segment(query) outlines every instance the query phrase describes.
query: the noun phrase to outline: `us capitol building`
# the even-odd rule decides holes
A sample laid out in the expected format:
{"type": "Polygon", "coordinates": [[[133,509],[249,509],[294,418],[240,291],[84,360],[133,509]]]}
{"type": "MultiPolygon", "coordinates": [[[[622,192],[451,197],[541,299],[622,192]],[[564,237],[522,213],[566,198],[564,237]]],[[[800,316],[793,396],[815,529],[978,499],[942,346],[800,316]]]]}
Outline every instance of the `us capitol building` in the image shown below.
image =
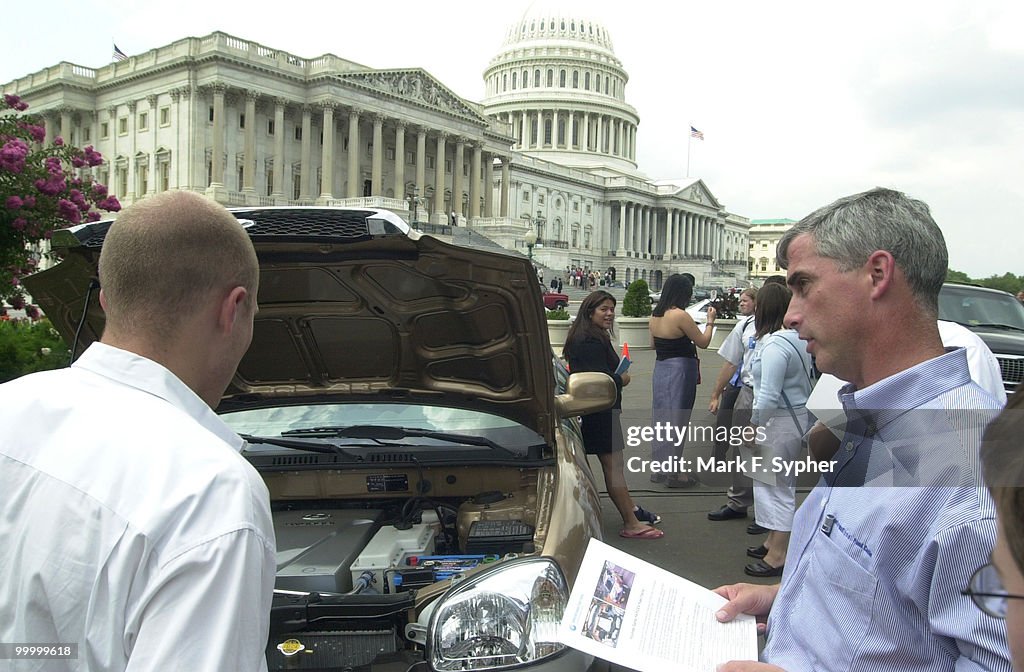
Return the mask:
{"type": "Polygon", "coordinates": [[[725,285],[748,276],[749,219],[729,213],[700,179],[654,181],[639,171],[635,156],[640,115],[626,100],[627,71],[615,55],[609,31],[599,23],[566,11],[538,8],[510,27],[500,50],[484,72],[485,96],[481,102],[465,101],[421,68],[379,70],[329,54],[310,59],[219,32],[185,39],[94,69],[64,62],[3,85],[3,92],[20,95],[45,122],[48,141],[59,135],[77,146],[92,145],[108,160],[95,175],[125,204],[171,188],[201,192],[226,205],[338,205],[387,208],[431,232],[447,235],[469,231],[524,254],[529,230],[537,235],[533,260],[557,271],[573,265],[602,272],[613,267],[618,281],[642,278],[658,288],[668,273],[689,271],[704,285],[725,285]]]}

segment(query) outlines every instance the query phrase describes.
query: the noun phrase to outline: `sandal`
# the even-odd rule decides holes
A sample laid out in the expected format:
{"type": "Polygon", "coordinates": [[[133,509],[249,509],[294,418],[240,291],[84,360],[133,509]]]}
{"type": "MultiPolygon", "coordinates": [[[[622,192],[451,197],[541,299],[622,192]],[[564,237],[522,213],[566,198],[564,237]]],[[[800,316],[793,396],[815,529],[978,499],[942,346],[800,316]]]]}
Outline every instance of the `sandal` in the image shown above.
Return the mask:
{"type": "Polygon", "coordinates": [[[635,531],[630,531],[624,528],[619,533],[619,537],[630,539],[659,539],[663,537],[665,533],[661,530],[653,527],[647,527],[643,529],[635,531]]]}

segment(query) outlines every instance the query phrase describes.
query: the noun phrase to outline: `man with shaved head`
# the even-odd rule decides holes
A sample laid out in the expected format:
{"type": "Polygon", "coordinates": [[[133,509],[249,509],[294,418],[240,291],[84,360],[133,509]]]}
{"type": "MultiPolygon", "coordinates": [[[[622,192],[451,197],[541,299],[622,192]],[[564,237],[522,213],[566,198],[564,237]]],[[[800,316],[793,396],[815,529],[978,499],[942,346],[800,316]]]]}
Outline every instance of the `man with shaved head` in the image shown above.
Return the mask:
{"type": "MultiPolygon", "coordinates": [[[[77,659],[56,661],[48,669],[91,670],[266,670],[265,653],[275,569],[275,544],[266,485],[239,453],[244,442],[213,413],[251,340],[258,285],[258,263],[250,240],[236,219],[221,206],[190,192],[167,192],[126,208],[107,234],[99,261],[100,301],[107,319],[103,335],[70,368],[30,375],[0,386],[0,421],[6,433],[0,457],[0,642],[76,644],[77,659]]],[[[14,661],[17,669],[38,669],[38,661],[14,661]]]]}

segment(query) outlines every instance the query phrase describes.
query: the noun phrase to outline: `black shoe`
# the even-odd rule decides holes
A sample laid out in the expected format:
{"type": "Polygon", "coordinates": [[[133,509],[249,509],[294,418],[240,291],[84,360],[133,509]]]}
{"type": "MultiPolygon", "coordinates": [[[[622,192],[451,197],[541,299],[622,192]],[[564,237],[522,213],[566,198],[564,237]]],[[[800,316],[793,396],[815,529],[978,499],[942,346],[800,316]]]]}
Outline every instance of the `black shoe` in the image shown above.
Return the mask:
{"type": "Polygon", "coordinates": [[[747,534],[752,535],[757,535],[764,534],[770,531],[768,528],[763,527],[759,525],[755,522],[751,522],[748,526],[746,530],[747,534]]]}
{"type": "Polygon", "coordinates": [[[784,566],[774,567],[768,564],[763,560],[759,560],[755,563],[752,563],[745,566],[744,571],[747,575],[761,578],[772,577],[777,577],[783,575],[784,566]]]}
{"type": "Polygon", "coordinates": [[[653,483],[662,483],[666,481],[667,477],[665,473],[660,472],[656,473],[652,473],[649,480],[653,483]]]}
{"type": "Polygon", "coordinates": [[[762,559],[768,554],[768,550],[763,544],[755,547],[748,547],[746,550],[746,555],[753,558],[758,559],[762,559]]]}
{"type": "Polygon", "coordinates": [[[707,513],[707,519],[714,521],[719,521],[735,519],[743,519],[747,518],[747,512],[735,510],[727,505],[723,505],[720,509],[707,513]]]}
{"type": "Polygon", "coordinates": [[[696,478],[692,476],[686,479],[670,478],[665,482],[665,487],[673,489],[681,489],[692,488],[700,485],[700,481],[696,478]]]}

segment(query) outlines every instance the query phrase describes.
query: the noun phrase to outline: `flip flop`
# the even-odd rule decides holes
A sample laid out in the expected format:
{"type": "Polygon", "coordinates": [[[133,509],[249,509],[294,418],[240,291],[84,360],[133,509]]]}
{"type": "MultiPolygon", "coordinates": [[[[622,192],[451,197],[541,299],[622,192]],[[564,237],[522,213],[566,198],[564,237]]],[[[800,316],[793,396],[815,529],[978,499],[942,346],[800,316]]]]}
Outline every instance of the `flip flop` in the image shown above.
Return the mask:
{"type": "Polygon", "coordinates": [[[630,539],[658,539],[663,537],[665,533],[661,530],[653,527],[648,527],[641,530],[633,532],[626,529],[622,529],[619,534],[620,537],[630,539]]]}

